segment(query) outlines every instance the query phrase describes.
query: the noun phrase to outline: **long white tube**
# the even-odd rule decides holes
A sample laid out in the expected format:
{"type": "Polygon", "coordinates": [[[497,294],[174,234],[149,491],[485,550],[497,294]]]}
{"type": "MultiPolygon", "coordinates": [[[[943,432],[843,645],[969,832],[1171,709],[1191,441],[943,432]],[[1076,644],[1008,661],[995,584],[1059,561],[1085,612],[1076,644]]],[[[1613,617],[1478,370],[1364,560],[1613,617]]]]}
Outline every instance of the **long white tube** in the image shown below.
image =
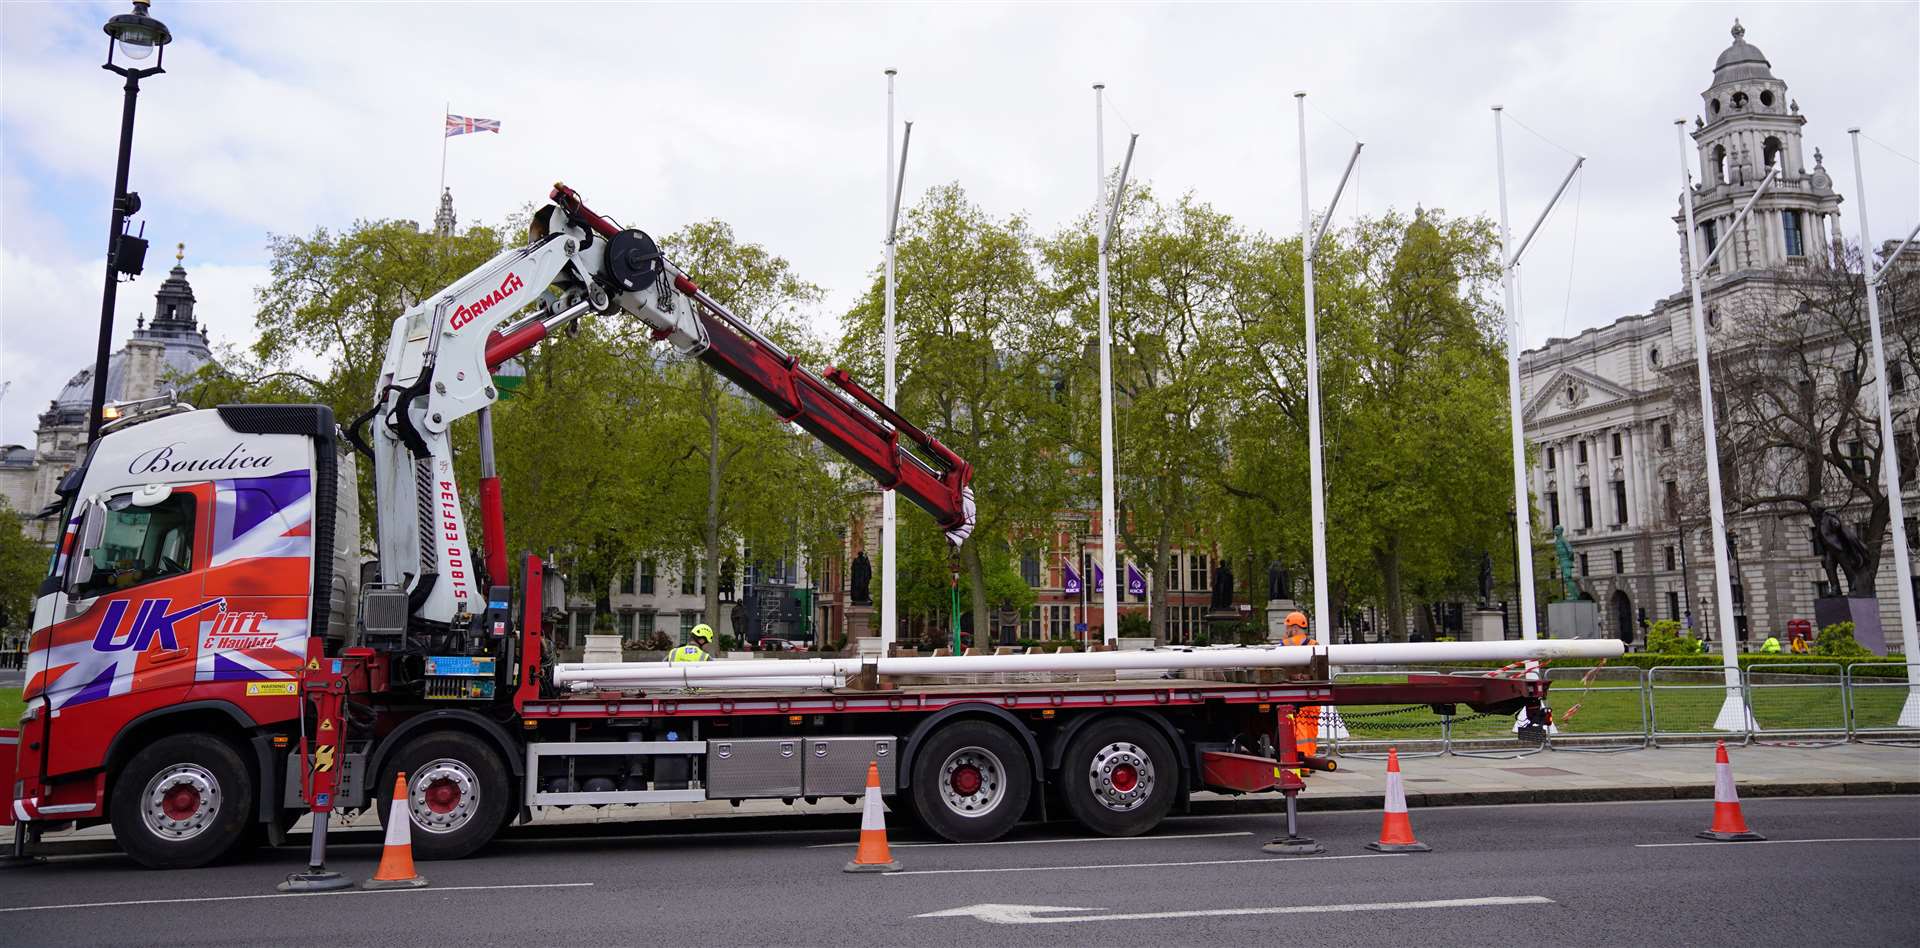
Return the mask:
{"type": "Polygon", "coordinates": [[[1329,584],[1327,560],[1326,514],[1322,440],[1321,405],[1314,268],[1316,234],[1312,230],[1306,136],[1305,91],[1295,93],[1297,106],[1303,282],[1309,412],[1310,497],[1314,632],[1320,641],[1332,641],[1332,629],[1329,619],[1329,584]]]}
{"type": "MultiPolygon", "coordinates": [[[[890,68],[884,71],[887,77],[887,150],[886,199],[882,208],[887,217],[885,249],[885,289],[883,343],[884,374],[883,399],[888,406],[897,408],[896,369],[894,209],[898,199],[894,159],[894,78],[898,71],[890,68]]],[[[895,641],[897,628],[897,492],[889,489],[882,491],[882,562],[880,624],[881,653],[889,653],[895,641]]]]}
{"type": "MultiPolygon", "coordinates": [[[[1882,446],[1882,470],[1889,506],[1894,558],[1893,571],[1898,597],[1904,660],[1909,663],[1920,661],[1920,636],[1916,635],[1915,607],[1898,456],[1893,426],[1876,286],[1877,281],[1865,199],[1866,192],[1859,146],[1860,128],[1849,128],[1854,159],[1864,286],[1867,298],[1882,446]]],[[[1920,682],[1910,675],[1909,692],[1897,722],[1900,727],[1920,727],[1920,682]]],[[[1897,247],[1895,256],[1888,259],[1888,266],[1898,257],[1897,247]]]]}
{"type": "Polygon", "coordinates": [[[1675,121],[1683,188],[1682,195],[1687,237],[1685,244],[1693,330],[1709,497],[1712,549],[1715,566],[1715,582],[1720,632],[1723,638],[1723,660],[1726,696],[1714,726],[1716,730],[1735,731],[1750,730],[1752,721],[1743,700],[1735,642],[1735,628],[1716,425],[1709,371],[1709,358],[1701,286],[1704,275],[1695,265],[1698,255],[1693,199],[1693,184],[1687,160],[1684,118],[1675,121]]]}
{"type": "MultiPolygon", "coordinates": [[[[1390,643],[1322,646],[1278,646],[1188,651],[1156,649],[1139,651],[1025,655],[880,658],[875,664],[878,675],[941,675],[1004,672],[1062,672],[1223,668],[1295,667],[1309,665],[1316,653],[1324,653],[1332,665],[1397,665],[1468,661],[1516,662],[1526,660],[1614,658],[1624,653],[1624,644],[1615,639],[1520,642],[1390,643]]],[[[858,674],[862,669],[861,658],[789,660],[773,659],[687,663],[681,667],[663,663],[564,663],[555,667],[555,683],[678,682],[696,686],[709,679],[737,679],[767,677],[823,677],[858,674]]]]}
{"type": "Polygon", "coordinates": [[[1501,106],[1494,106],[1502,265],[1501,276],[1507,320],[1507,352],[1511,449],[1514,484],[1515,533],[1517,574],[1522,640],[1531,642],[1539,638],[1534,576],[1530,498],[1526,463],[1522,397],[1519,364],[1522,341],[1520,312],[1514,286],[1514,271],[1518,264],[1511,251],[1512,238],[1508,210],[1501,106]]]}
{"type": "Polygon", "coordinates": [[[625,680],[614,682],[599,678],[574,682],[573,687],[575,691],[588,690],[602,684],[620,684],[632,687],[643,685],[653,689],[680,687],[698,688],[704,690],[761,690],[815,688],[830,689],[844,686],[844,677],[827,675],[822,676],[746,676],[690,680],[683,677],[669,677],[656,680],[625,680]]]}
{"type": "MultiPolygon", "coordinates": [[[[1100,568],[1105,584],[1115,583],[1117,518],[1115,510],[1114,449],[1107,247],[1106,232],[1103,228],[1097,237],[1100,382],[1101,545],[1100,568]]],[[[1103,103],[1103,82],[1093,85],[1096,102],[1096,179],[1101,212],[1096,224],[1109,218],[1108,194],[1105,185],[1103,103]]],[[[1102,585],[1103,637],[1108,645],[1116,644],[1118,636],[1118,597],[1112,585],[1102,585]]]]}

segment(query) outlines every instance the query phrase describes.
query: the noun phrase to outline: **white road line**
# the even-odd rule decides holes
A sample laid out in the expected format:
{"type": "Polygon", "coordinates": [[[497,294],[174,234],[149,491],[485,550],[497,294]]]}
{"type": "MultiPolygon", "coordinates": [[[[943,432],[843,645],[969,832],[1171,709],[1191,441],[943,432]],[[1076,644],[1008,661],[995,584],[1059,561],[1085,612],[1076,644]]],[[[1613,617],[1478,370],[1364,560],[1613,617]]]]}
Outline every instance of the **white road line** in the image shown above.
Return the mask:
{"type": "MultiPolygon", "coordinates": [[[[1011,840],[1001,840],[967,843],[944,842],[938,843],[891,843],[892,849],[1024,845],[1067,843],[1140,841],[1242,837],[1254,835],[1251,831],[1227,832],[1188,834],[1173,834],[1127,837],[1075,837],[1011,840]]],[[[805,848],[852,848],[858,844],[854,842],[813,844],[805,848]]]]}
{"type": "Polygon", "coordinates": [[[442,886],[417,889],[370,890],[351,889],[332,892],[275,893],[227,896],[136,900],[9,907],[0,908],[0,913],[102,908],[113,907],[233,901],[411,893],[426,894],[460,891],[485,891],[590,887],[595,884],[590,882],[564,883],[442,886]]]}
{"type": "Polygon", "coordinates": [[[1406,855],[1401,853],[1370,853],[1336,856],[1322,856],[1292,860],[1282,857],[1195,861],[1056,866],[1007,867],[955,869],[909,870],[885,873],[889,877],[930,874],[961,874],[1060,871],[1141,868],[1183,867],[1256,863],[1283,864],[1306,864],[1340,859],[1375,858],[1392,858],[1406,855]]]}
{"type": "Polygon", "coordinates": [[[1735,845],[1774,844],[1841,843],[1910,842],[1920,841],[1920,837],[1903,837],[1829,838],[1752,840],[1740,841],[1712,841],[1635,844],[1635,848],[1709,847],[1735,845]]]}
{"type": "Polygon", "coordinates": [[[1054,906],[987,903],[922,914],[914,918],[970,917],[997,924],[1050,924],[1101,921],[1105,922],[1226,916],[1274,915],[1464,908],[1477,907],[1554,904],[1554,900],[1540,896],[1504,896],[1437,900],[1266,907],[1066,916],[1040,914],[1049,913],[1102,911],[1102,910],[1054,906]]]}

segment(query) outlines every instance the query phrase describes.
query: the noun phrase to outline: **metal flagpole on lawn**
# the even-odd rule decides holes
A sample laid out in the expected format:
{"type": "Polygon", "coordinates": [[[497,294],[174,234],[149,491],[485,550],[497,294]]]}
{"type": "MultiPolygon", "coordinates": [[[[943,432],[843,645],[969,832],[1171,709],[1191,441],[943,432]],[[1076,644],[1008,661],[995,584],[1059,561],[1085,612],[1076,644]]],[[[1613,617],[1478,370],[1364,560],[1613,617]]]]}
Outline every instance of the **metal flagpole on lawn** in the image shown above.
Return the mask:
{"type": "MultiPolygon", "coordinates": [[[[1100,570],[1106,575],[1113,575],[1116,564],[1116,531],[1113,414],[1111,368],[1111,336],[1109,310],[1108,248],[1124,193],[1126,181],[1138,135],[1131,135],[1116,191],[1110,202],[1105,184],[1103,98],[1104,83],[1095,83],[1096,119],[1096,179],[1101,218],[1095,225],[1101,228],[1097,236],[1100,374],[1101,490],[1101,541],[1100,570]]],[[[1118,597],[1111,591],[1102,590],[1103,639],[1107,645],[1118,644],[1118,597]]]]}
{"type": "Polygon", "coordinates": [[[1329,583],[1327,565],[1326,521],[1315,293],[1314,262],[1321,241],[1363,146],[1357,140],[1321,227],[1316,231],[1312,226],[1306,134],[1305,91],[1296,92],[1300,176],[1300,203],[1303,279],[1309,404],[1309,437],[1314,608],[1313,632],[1320,641],[1331,642],[1332,628],[1329,621],[1329,583]]]}
{"type": "MultiPolygon", "coordinates": [[[[897,225],[899,194],[899,181],[896,175],[894,148],[894,87],[897,70],[889,68],[885,70],[887,81],[886,199],[882,209],[886,215],[885,246],[885,283],[883,349],[884,370],[883,399],[890,408],[897,405],[896,372],[895,287],[895,236],[897,225]]],[[[897,492],[887,488],[882,495],[882,590],[880,623],[881,654],[891,654],[897,632],[897,492]]],[[[904,175],[904,150],[897,174],[904,175]]]]}
{"type": "Polygon", "coordinates": [[[1517,248],[1513,246],[1509,219],[1504,156],[1503,105],[1492,106],[1495,127],[1502,265],[1501,277],[1507,321],[1507,352],[1511,449],[1514,484],[1515,536],[1522,639],[1532,641],[1538,637],[1538,619],[1534,583],[1531,517],[1519,361],[1522,344],[1522,317],[1513,282],[1522,255],[1586,159],[1578,155],[1562,182],[1517,248]]]}
{"type": "Polygon", "coordinates": [[[1693,182],[1687,159],[1687,140],[1684,118],[1674,122],[1683,186],[1682,196],[1687,236],[1685,244],[1693,330],[1708,484],[1712,550],[1714,556],[1716,601],[1727,695],[1713,726],[1716,730],[1733,731],[1751,730],[1754,723],[1743,696],[1736,647],[1737,630],[1734,615],[1717,437],[1717,426],[1710,383],[1709,360],[1701,284],[1705,274],[1778,173],[1778,167],[1771,168],[1727,229],[1727,236],[1699,263],[1693,199],[1693,182]]]}
{"type": "MultiPolygon", "coordinates": [[[[1909,663],[1920,661],[1920,635],[1916,634],[1915,605],[1898,458],[1887,382],[1888,376],[1882,338],[1877,286],[1914,236],[1910,235],[1876,271],[1865,199],[1866,192],[1859,143],[1860,128],[1849,128],[1855,169],[1864,287],[1867,299],[1882,448],[1882,471],[1888,500],[1904,660],[1909,663]]],[[[1903,727],[1920,727],[1920,683],[1909,673],[1909,691],[1896,725],[1903,727]]]]}

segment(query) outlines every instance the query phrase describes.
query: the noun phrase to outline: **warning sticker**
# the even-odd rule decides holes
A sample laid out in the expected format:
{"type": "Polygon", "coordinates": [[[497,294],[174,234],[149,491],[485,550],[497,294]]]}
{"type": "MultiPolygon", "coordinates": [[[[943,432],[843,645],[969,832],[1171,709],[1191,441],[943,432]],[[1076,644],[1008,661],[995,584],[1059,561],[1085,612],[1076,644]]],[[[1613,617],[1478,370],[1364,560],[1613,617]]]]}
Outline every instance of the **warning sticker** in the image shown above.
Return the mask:
{"type": "Polygon", "coordinates": [[[288,681],[273,681],[271,682],[252,682],[247,684],[245,693],[249,696],[289,696],[297,694],[298,682],[288,681]]]}

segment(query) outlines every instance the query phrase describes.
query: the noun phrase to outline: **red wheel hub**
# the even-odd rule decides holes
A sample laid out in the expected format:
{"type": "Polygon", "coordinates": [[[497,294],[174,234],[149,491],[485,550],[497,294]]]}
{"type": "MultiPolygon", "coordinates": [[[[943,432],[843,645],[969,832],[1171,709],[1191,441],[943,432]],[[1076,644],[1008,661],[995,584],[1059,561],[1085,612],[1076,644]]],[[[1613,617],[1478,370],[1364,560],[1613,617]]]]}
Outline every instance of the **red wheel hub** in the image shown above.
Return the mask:
{"type": "Polygon", "coordinates": [[[182,784],[169,789],[164,795],[161,802],[161,808],[168,820],[183,821],[189,819],[201,808],[201,796],[197,789],[189,785],[182,784]]]}
{"type": "Polygon", "coordinates": [[[423,791],[424,803],[428,809],[437,814],[448,814],[458,807],[461,799],[461,791],[458,785],[451,780],[441,779],[433,782],[423,791]]]}
{"type": "Polygon", "coordinates": [[[1113,787],[1116,791],[1123,793],[1131,792],[1138,784],[1138,771],[1132,764],[1122,764],[1115,767],[1111,774],[1110,780],[1113,787]]]}
{"type": "Polygon", "coordinates": [[[950,777],[950,784],[954,792],[961,796],[971,796],[979,792],[982,784],[982,775],[977,767],[970,765],[964,765],[957,768],[950,777]]]}

